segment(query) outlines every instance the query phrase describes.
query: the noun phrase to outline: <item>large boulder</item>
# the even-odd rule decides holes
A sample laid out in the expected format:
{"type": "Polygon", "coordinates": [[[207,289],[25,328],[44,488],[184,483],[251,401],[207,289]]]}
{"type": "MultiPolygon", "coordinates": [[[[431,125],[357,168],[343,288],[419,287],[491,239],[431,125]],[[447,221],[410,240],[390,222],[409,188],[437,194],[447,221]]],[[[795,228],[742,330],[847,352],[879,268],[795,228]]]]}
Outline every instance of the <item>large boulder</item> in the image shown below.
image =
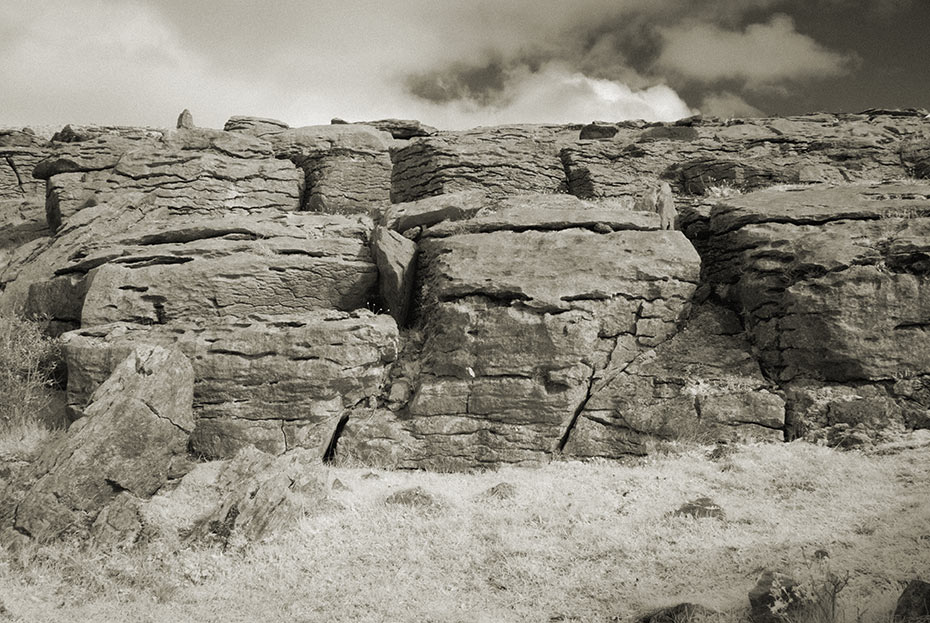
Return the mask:
{"type": "Polygon", "coordinates": [[[437,224],[423,232],[419,245],[420,256],[415,327],[425,341],[408,378],[394,378],[392,389],[409,383],[411,397],[392,424],[390,412],[373,413],[374,422],[358,428],[350,418],[342,438],[347,447],[366,450],[358,440],[359,430],[382,436],[400,428],[399,443],[410,449],[400,464],[420,467],[459,466],[540,461],[561,449],[595,377],[622,348],[631,359],[672,337],[686,314],[701,266],[696,252],[680,232],[659,231],[655,215],[603,209],[569,196],[524,195],[477,213],[473,219],[437,224]]]}
{"type": "MultiPolygon", "coordinates": [[[[395,139],[405,140],[417,137],[428,136],[438,133],[438,129],[415,120],[389,118],[372,121],[354,122],[360,125],[366,125],[388,133],[395,139]]],[[[334,118],[331,123],[336,126],[350,123],[338,118],[334,118]]]]}
{"type": "Polygon", "coordinates": [[[90,530],[101,511],[123,492],[137,498],[147,498],[156,492],[166,481],[174,463],[185,456],[189,436],[194,427],[192,411],[193,373],[188,360],[178,350],[141,346],[133,349],[93,395],[81,418],[71,426],[64,438],[46,448],[33,466],[38,478],[15,505],[14,530],[41,541],[55,540],[65,535],[84,535],[90,530]]]}
{"type": "Polygon", "coordinates": [[[912,385],[930,373],[930,304],[930,184],[824,186],[794,191],[764,191],[725,200],[711,210],[705,253],[706,276],[717,295],[740,314],[764,373],[787,389],[793,426],[801,430],[812,427],[861,424],[870,430],[884,427],[902,427],[905,419],[919,420],[930,404],[912,385]]]}
{"type": "Polygon", "coordinates": [[[253,448],[244,448],[229,459],[198,464],[172,488],[160,493],[138,508],[139,523],[148,532],[159,534],[168,539],[184,539],[227,546],[234,543],[254,543],[274,536],[282,530],[294,527],[305,516],[312,515],[330,506],[326,481],[319,458],[309,451],[299,449],[277,457],[253,448]]]}
{"type": "Polygon", "coordinates": [[[69,371],[68,398],[70,409],[81,410],[91,394],[120,359],[137,344],[172,345],[186,354],[194,367],[193,405],[196,424],[191,440],[191,450],[209,458],[226,458],[248,444],[277,455],[295,446],[313,449],[321,460],[344,416],[356,409],[366,409],[382,395],[388,368],[398,352],[397,326],[389,316],[362,311],[352,314],[336,312],[306,312],[288,315],[194,319],[153,326],[119,323],[78,330],[63,336],[63,351],[69,371]]]}

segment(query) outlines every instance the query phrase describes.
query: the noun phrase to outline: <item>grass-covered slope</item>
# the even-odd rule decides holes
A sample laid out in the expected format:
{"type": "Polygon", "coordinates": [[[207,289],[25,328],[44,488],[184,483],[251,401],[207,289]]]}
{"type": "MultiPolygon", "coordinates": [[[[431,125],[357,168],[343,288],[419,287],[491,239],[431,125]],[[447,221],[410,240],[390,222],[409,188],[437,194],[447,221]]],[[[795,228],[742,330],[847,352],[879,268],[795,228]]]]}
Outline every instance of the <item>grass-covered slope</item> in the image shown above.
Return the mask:
{"type": "Polygon", "coordinates": [[[712,448],[675,448],[634,464],[557,462],[538,469],[512,468],[464,475],[329,467],[326,474],[335,503],[309,513],[297,527],[266,542],[197,549],[161,537],[130,550],[77,549],[63,544],[26,548],[0,557],[0,598],[13,621],[328,621],[622,621],[652,608],[688,600],[723,610],[721,621],[745,621],[748,592],[764,568],[781,568],[805,582],[831,572],[849,581],[839,595],[839,621],[888,621],[904,582],[930,574],[930,458],[926,446],[887,454],[846,453],[799,443],[743,446],[709,459],[712,448]],[[682,517],[669,512],[700,496],[708,496],[724,510],[726,519],[682,517]],[[432,504],[397,504],[386,501],[392,493],[418,486],[433,498],[432,504]]]}

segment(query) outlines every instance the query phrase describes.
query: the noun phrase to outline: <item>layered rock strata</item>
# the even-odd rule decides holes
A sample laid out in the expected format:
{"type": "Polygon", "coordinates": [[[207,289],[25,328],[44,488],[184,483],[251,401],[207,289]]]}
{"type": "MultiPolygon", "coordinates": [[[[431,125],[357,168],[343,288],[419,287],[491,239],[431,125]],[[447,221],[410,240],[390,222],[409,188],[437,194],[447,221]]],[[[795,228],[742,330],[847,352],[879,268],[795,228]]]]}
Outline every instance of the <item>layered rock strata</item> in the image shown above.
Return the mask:
{"type": "Polygon", "coordinates": [[[277,453],[300,447],[318,458],[348,456],[415,469],[541,462],[559,454],[581,457],[640,455],[662,439],[779,439],[802,434],[852,446],[890,431],[930,425],[925,297],[930,192],[923,183],[878,183],[891,178],[926,177],[930,126],[923,111],[874,111],[857,114],[729,121],[693,118],[670,124],[600,122],[586,126],[510,126],[448,133],[402,120],[296,128],[270,118],[232,117],[224,131],[187,127],[170,131],[130,128],[68,127],[48,142],[26,132],[8,133],[0,147],[28,152],[36,178],[48,182],[44,210],[19,188],[3,204],[4,234],[0,241],[0,311],[42,316],[53,333],[77,329],[66,336],[71,410],[76,417],[119,362],[137,345],[176,347],[191,360],[194,372],[192,450],[201,457],[230,457],[246,445],[277,453]],[[681,231],[666,231],[641,196],[660,179],[674,187],[681,231]]]}

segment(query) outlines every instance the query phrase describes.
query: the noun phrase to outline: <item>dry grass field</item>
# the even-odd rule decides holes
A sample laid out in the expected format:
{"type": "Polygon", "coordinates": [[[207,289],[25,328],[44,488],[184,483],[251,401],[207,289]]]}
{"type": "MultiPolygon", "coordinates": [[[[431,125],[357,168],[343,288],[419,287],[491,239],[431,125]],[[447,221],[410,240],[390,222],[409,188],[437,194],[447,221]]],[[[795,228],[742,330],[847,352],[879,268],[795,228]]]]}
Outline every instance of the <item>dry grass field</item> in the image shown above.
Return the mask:
{"type": "Polygon", "coordinates": [[[780,568],[809,583],[830,572],[849,581],[838,597],[838,622],[890,621],[894,603],[906,580],[930,576],[930,455],[926,446],[879,455],[837,451],[800,443],[742,446],[717,461],[707,457],[710,448],[671,446],[655,456],[628,464],[612,462],[554,462],[543,467],[456,474],[387,471],[353,467],[325,467],[335,504],[309,511],[296,527],[263,543],[234,543],[229,547],[188,548],[167,538],[128,549],[103,550],[58,544],[5,553],[0,561],[0,594],[8,620],[28,622],[155,621],[242,622],[265,621],[434,621],[438,622],[625,621],[653,608],[690,600],[721,611],[718,621],[747,620],[747,593],[764,567],[780,568]],[[711,498],[725,511],[725,519],[669,515],[683,503],[703,495],[711,498]],[[417,486],[432,496],[432,504],[387,504],[390,493],[417,486]]]}

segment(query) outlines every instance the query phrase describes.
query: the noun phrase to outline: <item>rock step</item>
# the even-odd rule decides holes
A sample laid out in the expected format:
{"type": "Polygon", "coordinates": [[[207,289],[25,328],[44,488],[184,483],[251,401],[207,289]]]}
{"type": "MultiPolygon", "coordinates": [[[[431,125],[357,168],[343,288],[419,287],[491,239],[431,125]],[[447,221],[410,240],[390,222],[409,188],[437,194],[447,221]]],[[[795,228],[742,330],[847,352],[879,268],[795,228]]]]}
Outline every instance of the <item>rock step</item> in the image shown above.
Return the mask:
{"type": "Polygon", "coordinates": [[[392,317],[362,311],[351,314],[331,311],[283,315],[252,315],[247,318],[194,319],[147,327],[129,323],[115,323],[77,330],[63,335],[65,359],[69,370],[67,401],[75,416],[80,414],[92,393],[126,354],[140,344],[176,347],[190,359],[194,372],[193,402],[195,425],[191,438],[191,451],[210,458],[230,458],[241,446],[250,445],[277,454],[295,446],[316,449],[321,459],[342,417],[353,410],[374,407],[384,389],[388,366],[394,361],[398,348],[398,332],[392,317]]]}

